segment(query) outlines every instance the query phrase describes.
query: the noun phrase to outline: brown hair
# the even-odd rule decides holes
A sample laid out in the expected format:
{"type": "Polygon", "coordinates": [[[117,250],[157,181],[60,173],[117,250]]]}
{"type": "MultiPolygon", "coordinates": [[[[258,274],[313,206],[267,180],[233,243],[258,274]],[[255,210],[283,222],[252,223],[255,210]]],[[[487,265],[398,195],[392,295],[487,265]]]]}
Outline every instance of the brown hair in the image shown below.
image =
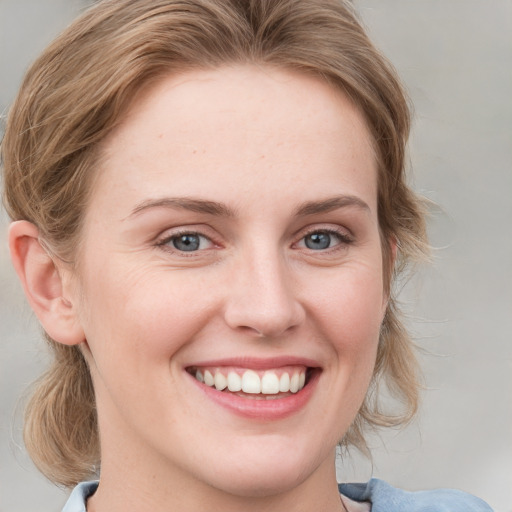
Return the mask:
{"type": "MultiPolygon", "coordinates": [[[[410,115],[406,98],[392,66],[381,56],[366,36],[349,3],[342,0],[105,0],[94,5],[53,42],[28,71],[9,116],[1,150],[5,180],[4,203],[11,218],[29,220],[39,228],[41,239],[53,254],[73,265],[100,142],[115,126],[133,95],[148,81],[179,70],[251,62],[291,69],[323,78],[348,95],[364,114],[374,141],[378,162],[378,211],[386,269],[386,287],[389,292],[392,280],[390,239],[398,243],[398,255],[394,270],[395,276],[427,252],[424,217],[420,201],[406,185],[404,173],[405,147],[409,135],[410,115]]],[[[26,411],[25,443],[38,468],[53,481],[69,487],[90,476],[100,463],[100,456],[94,393],[88,368],[78,347],[67,347],[47,338],[54,355],[53,365],[40,379],[26,411]]],[[[418,400],[418,373],[411,340],[402,324],[392,294],[383,324],[373,378],[363,405],[341,444],[365,448],[363,433],[365,427],[399,425],[409,420],[416,412],[418,400]],[[379,408],[377,388],[383,383],[403,405],[403,413],[388,416],[379,408]]]]}

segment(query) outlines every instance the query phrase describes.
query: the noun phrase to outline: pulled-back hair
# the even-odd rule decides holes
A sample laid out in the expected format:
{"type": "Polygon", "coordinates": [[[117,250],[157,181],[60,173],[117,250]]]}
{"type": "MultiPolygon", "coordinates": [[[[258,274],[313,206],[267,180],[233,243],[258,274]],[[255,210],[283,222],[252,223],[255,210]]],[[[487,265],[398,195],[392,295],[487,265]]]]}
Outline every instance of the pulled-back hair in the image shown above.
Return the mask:
{"type": "MultiPolygon", "coordinates": [[[[402,325],[393,295],[392,279],[428,252],[421,202],[407,186],[404,173],[405,149],[410,127],[410,114],[405,94],[393,68],[372,45],[348,2],[337,0],[103,0],[87,11],[56,39],[30,68],[9,114],[1,151],[4,173],[4,204],[12,220],[26,219],[38,227],[42,241],[51,253],[73,267],[101,143],[119,122],[135,92],[150,81],[185,69],[214,68],[227,64],[252,63],[290,69],[321,78],[348,96],[364,115],[373,140],[378,166],[378,212],[386,275],[385,288],[391,295],[382,328],[373,378],[364,403],[341,443],[365,449],[364,428],[404,424],[413,417],[418,405],[418,374],[411,339],[402,325]],[[384,384],[403,405],[400,414],[386,415],[379,406],[377,388],[384,384]],[[392,269],[390,242],[397,242],[398,256],[392,269]]],[[[38,382],[25,414],[25,443],[37,467],[54,482],[70,487],[87,478],[101,463],[94,392],[88,368],[79,347],[60,344],[46,336],[54,356],[52,365],[38,382]]]]}

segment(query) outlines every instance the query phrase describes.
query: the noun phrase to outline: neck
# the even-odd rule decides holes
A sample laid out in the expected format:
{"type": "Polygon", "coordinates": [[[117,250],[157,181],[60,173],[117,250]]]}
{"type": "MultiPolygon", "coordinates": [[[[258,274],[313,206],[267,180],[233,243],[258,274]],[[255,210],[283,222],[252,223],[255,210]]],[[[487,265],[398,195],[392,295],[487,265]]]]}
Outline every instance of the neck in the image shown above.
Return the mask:
{"type": "Polygon", "coordinates": [[[111,458],[106,456],[102,462],[100,485],[96,493],[88,502],[87,512],[165,512],[177,510],[181,512],[196,512],[200,510],[221,510],[225,512],[283,512],[311,512],[321,510],[327,512],[338,512],[346,510],[341,501],[337,487],[333,453],[333,457],[322,463],[313,474],[291,486],[271,493],[256,487],[250,489],[246,488],[237,493],[214,487],[171,465],[156,462],[148,463],[140,457],[111,458]]]}

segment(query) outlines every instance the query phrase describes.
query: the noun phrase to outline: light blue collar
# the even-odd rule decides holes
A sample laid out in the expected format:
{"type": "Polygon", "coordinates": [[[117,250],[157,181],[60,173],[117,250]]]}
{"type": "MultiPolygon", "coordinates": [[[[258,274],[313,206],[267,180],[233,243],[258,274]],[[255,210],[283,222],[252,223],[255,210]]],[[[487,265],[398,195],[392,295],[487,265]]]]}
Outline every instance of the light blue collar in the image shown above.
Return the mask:
{"type": "MultiPolygon", "coordinates": [[[[371,512],[494,512],[487,504],[478,498],[464,492],[456,490],[442,489],[427,491],[410,492],[395,488],[380,479],[371,479],[368,483],[352,484],[339,484],[339,491],[352,500],[362,502],[367,501],[372,504],[371,512]]],[[[79,483],[72,492],[62,512],[86,512],[86,501],[96,490],[99,484],[98,480],[79,483]]]]}

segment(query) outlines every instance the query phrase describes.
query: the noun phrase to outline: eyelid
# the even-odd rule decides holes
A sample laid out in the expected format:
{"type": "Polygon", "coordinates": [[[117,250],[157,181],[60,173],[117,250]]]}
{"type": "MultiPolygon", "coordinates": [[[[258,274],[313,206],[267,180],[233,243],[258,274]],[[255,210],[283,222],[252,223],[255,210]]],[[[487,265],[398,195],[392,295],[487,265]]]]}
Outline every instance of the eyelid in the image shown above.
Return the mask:
{"type": "Polygon", "coordinates": [[[219,246],[219,243],[210,235],[205,233],[206,229],[199,229],[195,226],[182,226],[174,228],[170,228],[166,230],[155,239],[155,246],[170,252],[177,253],[189,257],[196,253],[205,251],[219,246]],[[209,241],[212,247],[209,247],[205,249],[200,249],[196,251],[191,251],[187,253],[186,251],[181,251],[173,247],[170,244],[172,240],[184,235],[194,235],[205,239],[209,241]]]}
{"type": "Polygon", "coordinates": [[[338,235],[342,238],[347,239],[354,240],[354,236],[351,231],[347,228],[342,226],[331,224],[314,224],[301,229],[296,232],[296,238],[301,239],[309,234],[318,232],[331,233],[338,235]]]}

